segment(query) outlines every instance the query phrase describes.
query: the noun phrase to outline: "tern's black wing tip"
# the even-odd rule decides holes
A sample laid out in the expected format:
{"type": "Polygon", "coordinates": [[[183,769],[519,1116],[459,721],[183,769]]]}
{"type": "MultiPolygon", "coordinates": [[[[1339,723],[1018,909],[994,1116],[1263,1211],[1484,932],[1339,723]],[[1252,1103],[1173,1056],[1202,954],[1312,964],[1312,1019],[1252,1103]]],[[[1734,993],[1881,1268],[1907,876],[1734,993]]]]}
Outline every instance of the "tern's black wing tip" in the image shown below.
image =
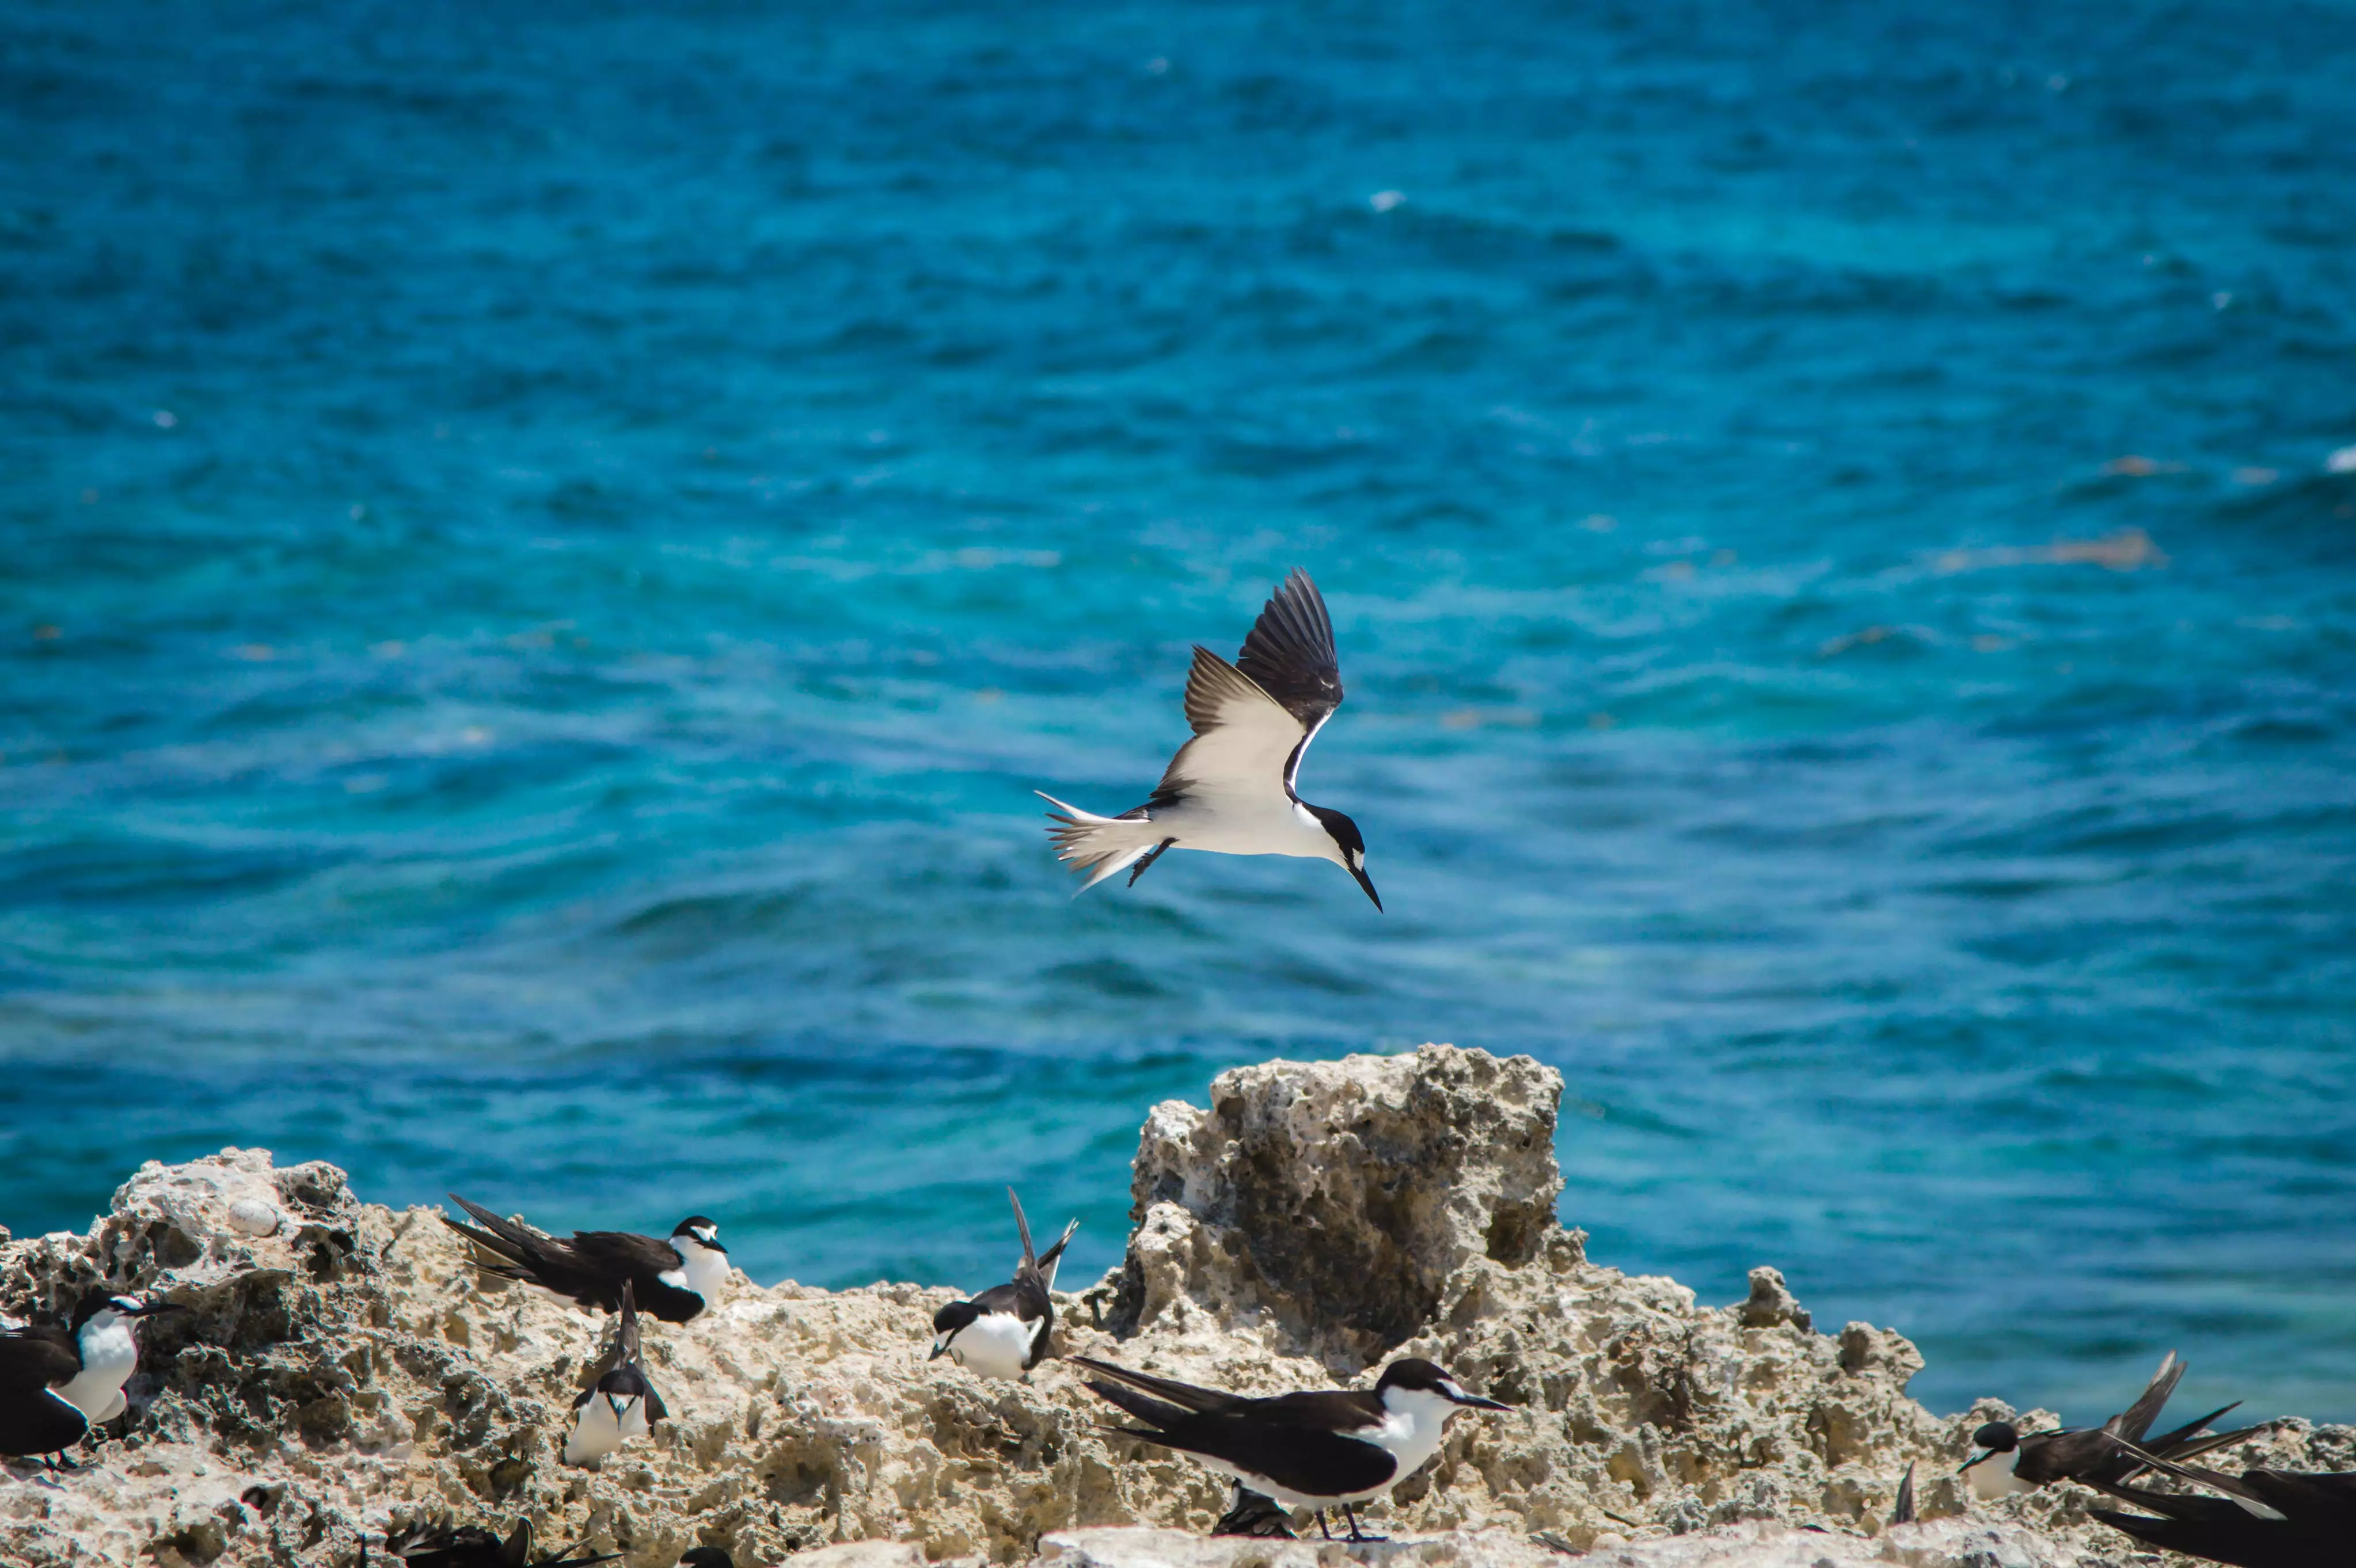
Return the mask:
{"type": "Polygon", "coordinates": [[[1307,572],[1296,568],[1266,603],[1237,656],[1236,667],[1312,731],[1344,699],[1331,621],[1323,596],[1307,572]]]}

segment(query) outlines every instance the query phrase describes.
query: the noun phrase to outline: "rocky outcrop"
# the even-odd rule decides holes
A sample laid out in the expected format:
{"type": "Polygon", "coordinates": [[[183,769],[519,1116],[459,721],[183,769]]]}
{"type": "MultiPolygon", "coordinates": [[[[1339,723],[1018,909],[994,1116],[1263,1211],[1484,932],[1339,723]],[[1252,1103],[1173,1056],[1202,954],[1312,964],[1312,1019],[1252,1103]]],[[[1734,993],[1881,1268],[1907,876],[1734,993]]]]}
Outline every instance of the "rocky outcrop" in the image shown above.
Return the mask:
{"type": "Polygon", "coordinates": [[[1527,1057],[1500,1060],[1483,1052],[1430,1047],[1413,1056],[1308,1064],[1278,1061],[1230,1071],[1213,1082],[1208,1109],[1166,1101],[1148,1115],[1133,1170],[1133,1233],[1106,1322],[1119,1335],[1202,1325],[1215,1335],[1248,1327],[1275,1352],[1316,1355],[1339,1371],[1355,1371],[1404,1343],[1432,1319],[1451,1278],[1475,1257],[1516,1268],[1534,1260],[1558,1232],[1554,1203],[1561,1186],[1552,1147],[1562,1078],[1527,1057]]]}
{"type": "MultiPolygon", "coordinates": [[[[89,1232],[0,1243],[0,1312],[59,1313],[89,1287],[163,1291],[192,1310],[151,1322],[133,1406],[82,1473],[53,1478],[17,1465],[0,1484],[0,1561],[37,1568],[78,1564],[355,1564],[364,1538],[421,1513],[535,1521],[545,1542],[587,1538],[639,1568],[668,1568],[689,1545],[723,1545],[742,1563],[857,1568],[958,1560],[1074,1568],[1260,1568],[1343,1561],[1338,1545],[1204,1539],[1229,1493],[1201,1469],[1101,1430],[1104,1411],[1068,1368],[1050,1362],[1023,1384],[990,1383],[924,1354],[944,1289],[893,1285],[837,1293],[742,1279],[693,1324],[648,1326],[644,1355],[672,1419],[594,1472],[560,1464],[565,1413],[606,1346],[603,1320],[481,1276],[432,1209],[397,1212],[359,1200],[332,1166],[274,1168],[265,1152],[232,1150],[184,1167],[143,1167],[89,1232]]],[[[1148,1116],[1135,1171],[1136,1227],[1122,1265],[1059,1305],[1066,1347],[1219,1386],[1265,1392],[1357,1377],[1395,1352],[1427,1354],[1517,1409],[1459,1420],[1439,1458],[1370,1515],[1399,1540],[1347,1555],[1382,1563],[1532,1568],[1573,1551],[1625,1568],[1898,1563],[1918,1568],[2124,1562],[2119,1541],[2088,1526],[2072,1488],[1968,1513],[1952,1477],[1968,1431],[2001,1405],[1940,1420],[1904,1396],[1920,1355],[1899,1334],[1858,1323],[1823,1336],[1772,1269],[1755,1271],[1745,1301],[1709,1307],[1676,1283],[1599,1266],[1554,1219],[1556,1074],[1528,1061],[1430,1046],[1411,1055],[1247,1067],[1215,1080],[1207,1109],[1166,1103],[1148,1116]],[[1884,1528],[1900,1472],[1918,1459],[1922,1524],[1884,1528]]],[[[2347,1466],[2356,1433],[2286,1424],[2234,1461],[2347,1466]]]]}

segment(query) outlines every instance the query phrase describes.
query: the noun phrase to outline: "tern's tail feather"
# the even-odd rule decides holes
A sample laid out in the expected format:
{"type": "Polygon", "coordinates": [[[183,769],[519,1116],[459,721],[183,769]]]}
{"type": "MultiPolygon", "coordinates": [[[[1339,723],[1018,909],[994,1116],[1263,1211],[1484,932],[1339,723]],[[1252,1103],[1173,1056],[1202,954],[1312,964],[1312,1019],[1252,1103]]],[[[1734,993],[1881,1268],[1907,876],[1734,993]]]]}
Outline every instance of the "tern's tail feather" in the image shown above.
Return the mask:
{"type": "Polygon", "coordinates": [[[1079,1227],[1081,1221],[1076,1218],[1071,1221],[1056,1242],[1036,1260],[1036,1267],[1044,1285],[1052,1290],[1062,1253],[1079,1227]]]}
{"type": "Polygon", "coordinates": [[[1034,792],[1058,809],[1047,816],[1059,826],[1048,829],[1062,860],[1087,877],[1079,891],[1083,891],[1129,868],[1154,848],[1163,837],[1140,808],[1116,818],[1087,813],[1043,792],[1034,792]]]}

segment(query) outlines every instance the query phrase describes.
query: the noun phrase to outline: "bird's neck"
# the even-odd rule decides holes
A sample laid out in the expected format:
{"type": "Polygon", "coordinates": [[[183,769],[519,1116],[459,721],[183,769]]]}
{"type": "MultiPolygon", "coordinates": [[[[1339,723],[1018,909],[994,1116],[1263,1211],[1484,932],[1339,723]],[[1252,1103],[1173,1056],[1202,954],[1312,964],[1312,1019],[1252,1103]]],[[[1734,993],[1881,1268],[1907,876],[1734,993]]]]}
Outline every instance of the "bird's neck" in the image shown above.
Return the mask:
{"type": "Polygon", "coordinates": [[[1458,1407],[1445,1397],[1422,1390],[1393,1389],[1383,1396],[1385,1421],[1368,1436],[1395,1456],[1400,1479],[1420,1467],[1435,1455],[1444,1439],[1447,1421],[1458,1407]]]}
{"type": "Polygon", "coordinates": [[[686,1288],[703,1297],[708,1302],[712,1302],[729,1277],[730,1266],[725,1253],[704,1246],[684,1235],[673,1238],[672,1245],[683,1260],[682,1273],[686,1288]]]}

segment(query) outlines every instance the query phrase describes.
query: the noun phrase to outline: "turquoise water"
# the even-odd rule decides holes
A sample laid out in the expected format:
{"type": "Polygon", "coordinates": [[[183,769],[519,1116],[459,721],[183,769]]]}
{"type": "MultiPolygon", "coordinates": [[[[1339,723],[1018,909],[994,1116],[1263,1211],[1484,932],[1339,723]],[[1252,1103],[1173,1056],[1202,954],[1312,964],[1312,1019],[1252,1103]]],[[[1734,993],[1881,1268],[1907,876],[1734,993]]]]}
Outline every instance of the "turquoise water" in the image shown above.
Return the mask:
{"type": "Polygon", "coordinates": [[[1865,1317],[1917,1337],[1935,1407],[1986,1392],[2102,1415],[2172,1346],[2192,1361],[2187,1400],[2356,1417],[2356,474],[2326,471],[2356,436],[2356,15],[2344,6],[1552,7],[1250,7],[692,8],[4,5],[0,6],[0,1222],[78,1228],[136,1162],[245,1143],[346,1164],[369,1197],[425,1202],[450,1188],[559,1226],[716,1215],[756,1277],[981,1283],[1006,1263],[1005,1181],[1045,1224],[1081,1213],[1076,1275],[1118,1256],[1138,1121],[1232,1062],[1453,1041],[1541,1056],[1568,1074],[1563,1210],[1603,1259],[1735,1300],[1749,1265],[1775,1262],[1823,1322],[1865,1317]],[[1184,856],[1074,902],[1030,790],[1116,811],[1141,798],[1176,740],[1187,644],[1231,648],[1291,565],[1327,590],[1351,697],[1305,768],[1304,792],[1359,820],[1387,915],[1331,866],[1184,856]]]}

